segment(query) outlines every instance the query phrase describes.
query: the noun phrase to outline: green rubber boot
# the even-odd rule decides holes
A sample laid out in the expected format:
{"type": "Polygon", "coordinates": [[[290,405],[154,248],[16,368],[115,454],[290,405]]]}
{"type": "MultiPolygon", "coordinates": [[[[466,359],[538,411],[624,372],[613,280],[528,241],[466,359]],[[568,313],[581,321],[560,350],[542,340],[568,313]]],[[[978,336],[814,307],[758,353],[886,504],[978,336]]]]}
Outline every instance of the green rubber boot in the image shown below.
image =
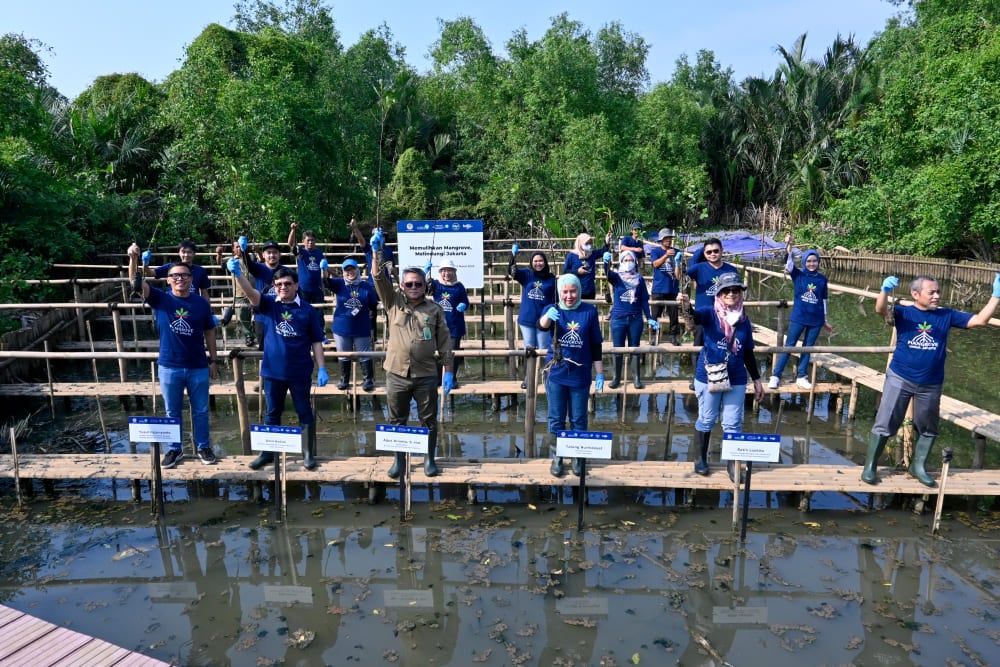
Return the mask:
{"type": "Polygon", "coordinates": [[[924,485],[933,488],[937,486],[936,482],[929,476],[925,470],[925,466],[926,460],[937,437],[925,436],[921,435],[917,440],[914,447],[914,451],[910,466],[908,470],[910,475],[914,477],[924,485]]]}
{"type": "Polygon", "coordinates": [[[863,471],[860,478],[866,483],[874,485],[879,482],[876,472],[878,461],[885,449],[886,444],[888,440],[888,436],[883,436],[873,433],[869,434],[869,444],[863,471]]]}
{"type": "Polygon", "coordinates": [[[561,478],[566,474],[563,465],[562,458],[556,454],[556,436],[550,433],[545,436],[549,444],[549,448],[552,461],[550,468],[550,474],[555,477],[561,478]]]}

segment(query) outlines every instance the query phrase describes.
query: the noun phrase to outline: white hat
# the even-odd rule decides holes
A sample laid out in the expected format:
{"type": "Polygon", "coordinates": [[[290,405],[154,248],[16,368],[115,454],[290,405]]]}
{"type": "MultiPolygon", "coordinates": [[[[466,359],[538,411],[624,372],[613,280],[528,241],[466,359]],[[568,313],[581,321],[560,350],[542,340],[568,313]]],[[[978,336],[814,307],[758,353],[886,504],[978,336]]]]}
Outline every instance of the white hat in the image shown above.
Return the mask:
{"type": "Polygon", "coordinates": [[[457,267],[454,263],[450,258],[442,259],[438,267],[438,271],[445,269],[452,269],[457,271],[457,267]]]}

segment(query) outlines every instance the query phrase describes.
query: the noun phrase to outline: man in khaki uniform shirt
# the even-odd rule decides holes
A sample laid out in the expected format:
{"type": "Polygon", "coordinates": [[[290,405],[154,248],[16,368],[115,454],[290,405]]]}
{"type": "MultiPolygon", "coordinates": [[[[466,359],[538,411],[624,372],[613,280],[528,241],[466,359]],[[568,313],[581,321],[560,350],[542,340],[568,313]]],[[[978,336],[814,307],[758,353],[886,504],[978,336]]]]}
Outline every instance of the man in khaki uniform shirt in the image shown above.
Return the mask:
{"type": "MultiPolygon", "coordinates": [[[[375,288],[388,316],[388,346],[384,369],[387,375],[386,386],[390,423],[394,425],[406,425],[411,400],[416,400],[419,423],[429,430],[428,449],[424,464],[425,475],[432,477],[440,474],[435,459],[437,435],[437,412],[438,408],[437,379],[438,363],[443,367],[442,385],[447,396],[453,386],[451,337],[443,309],[431,299],[426,298],[426,277],[422,269],[410,267],[402,271],[399,289],[395,289],[387,276],[392,267],[385,262],[382,251],[384,247],[380,233],[376,232],[372,238],[372,247],[375,252],[375,288]]],[[[397,453],[393,464],[387,474],[394,479],[398,477],[405,460],[405,454],[397,453]]]]}

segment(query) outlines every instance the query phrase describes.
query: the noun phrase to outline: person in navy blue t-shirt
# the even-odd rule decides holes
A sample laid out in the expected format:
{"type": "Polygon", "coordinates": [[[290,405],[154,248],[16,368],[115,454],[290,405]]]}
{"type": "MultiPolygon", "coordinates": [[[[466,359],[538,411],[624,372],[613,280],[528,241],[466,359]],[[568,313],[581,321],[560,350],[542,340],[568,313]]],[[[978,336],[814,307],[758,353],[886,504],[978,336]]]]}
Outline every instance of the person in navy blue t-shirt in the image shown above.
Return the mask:
{"type": "MultiPolygon", "coordinates": [[[[324,285],[333,293],[336,301],[332,327],[336,348],[339,352],[370,352],[372,348],[372,323],[371,314],[377,307],[378,299],[374,285],[361,279],[358,264],[354,259],[348,258],[341,265],[343,278],[327,277],[324,285]]],[[[374,361],[369,357],[360,357],[359,361],[363,374],[363,391],[370,392],[375,390],[374,371],[374,361]]],[[[338,357],[341,375],[337,389],[344,390],[349,388],[351,373],[351,359],[347,357],[338,357]]]]}
{"type": "MultiPolygon", "coordinates": [[[[367,281],[374,290],[375,267],[374,252],[369,239],[365,237],[354,218],[352,218],[349,224],[356,242],[362,246],[366,264],[367,281]]],[[[377,308],[373,308],[370,313],[372,342],[374,346],[377,337],[377,318],[378,312],[377,308]]],[[[384,245],[382,249],[383,257],[388,266],[395,267],[395,260],[393,251],[388,245],[384,245]]],[[[386,274],[392,283],[396,278],[392,270],[386,274]]],[[[373,227],[371,231],[374,232],[379,227],[373,227]]],[[[388,327],[386,327],[386,335],[388,335],[388,327]]]]}
{"type": "Polygon", "coordinates": [[[637,221],[631,225],[631,236],[625,237],[621,237],[618,249],[619,255],[626,252],[630,252],[635,256],[640,272],[644,266],[645,254],[645,244],[642,235],[642,223],[637,221]]]}
{"type": "MultiPolygon", "coordinates": [[[[516,269],[516,258],[518,246],[514,243],[511,260],[508,265],[508,276],[523,286],[517,322],[520,328],[525,348],[548,349],[551,343],[551,336],[548,330],[540,328],[538,324],[541,315],[545,308],[556,301],[556,276],[551,273],[546,255],[540,251],[533,251],[530,260],[531,269],[516,269]]],[[[528,378],[521,385],[522,389],[526,389],[528,378]]]]}
{"type": "MultiPolygon", "coordinates": [[[[882,398],[870,435],[866,460],[861,478],[865,483],[878,484],[876,466],[889,438],[896,434],[905,417],[911,397],[913,401],[913,424],[918,436],[908,472],[925,486],[935,487],[936,483],[926,472],[924,465],[938,433],[941,397],[948,337],[951,328],[974,328],[986,325],[1000,303],[1000,272],[992,283],[992,297],[976,315],[939,306],[941,291],[935,278],[923,275],[916,277],[910,285],[910,293],[914,305],[907,306],[895,305],[892,315],[897,340],[891,363],[886,373],[882,398]]],[[[891,276],[884,280],[875,305],[875,312],[884,318],[888,313],[888,296],[899,284],[898,278],[891,276]]]]}
{"type": "MultiPolygon", "coordinates": [[[[786,347],[795,346],[799,338],[803,338],[803,346],[808,347],[814,345],[822,329],[833,331],[827,320],[827,277],[819,272],[820,260],[819,252],[808,249],[801,257],[802,268],[796,267],[792,251],[791,233],[786,238],[786,269],[793,282],[794,294],[789,326],[784,343],[786,347]]],[[[807,376],[811,354],[802,353],[798,363],[796,384],[805,389],[811,389],[812,385],[807,376]]],[[[780,382],[780,378],[789,358],[789,353],[783,353],[778,357],[768,384],[768,389],[778,389],[780,382]]]]}
{"type": "MultiPolygon", "coordinates": [[[[192,267],[184,263],[172,264],[166,276],[170,290],[166,291],[151,287],[142,281],[142,296],[155,313],[159,334],[158,376],[168,418],[183,419],[183,397],[186,389],[191,407],[193,435],[198,457],[204,464],[214,464],[217,460],[210,443],[209,416],[209,382],[218,377],[215,321],[208,300],[191,292],[192,267]]],[[[183,444],[179,441],[168,444],[161,464],[163,468],[174,468],[183,458],[183,444]]],[[[138,274],[139,247],[134,244],[128,249],[130,282],[138,274]]]]}
{"type": "MultiPolygon", "coordinates": [[[[466,331],[465,311],[470,304],[466,288],[457,278],[457,267],[451,258],[444,258],[438,266],[438,280],[428,280],[428,291],[432,297],[443,309],[451,338],[453,352],[461,349],[461,343],[466,331]]],[[[454,387],[458,386],[459,365],[457,356],[453,368],[455,379],[454,387]]],[[[429,268],[424,270],[429,276],[429,268]]]]}
{"type": "Polygon", "coordinates": [[[596,295],[596,284],[595,277],[597,261],[602,258],[604,253],[609,251],[612,232],[608,230],[603,247],[595,250],[593,237],[586,233],[579,234],[575,240],[573,249],[566,255],[562,273],[576,275],[581,284],[581,300],[595,299],[596,295]]]}
{"type": "Polygon", "coordinates": [[[310,304],[323,304],[324,300],[322,264],[324,260],[324,252],[316,246],[316,233],[312,230],[305,230],[302,235],[302,244],[298,243],[296,238],[299,225],[296,221],[291,226],[288,241],[292,254],[296,257],[299,281],[298,294],[310,304]]]}
{"type": "MultiPolygon", "coordinates": [[[[676,301],[680,285],[680,264],[677,250],[673,245],[675,235],[673,230],[669,228],[662,228],[658,233],[659,246],[652,248],[650,255],[653,276],[651,301],[676,301]]],[[[666,307],[669,320],[668,334],[673,345],[680,345],[680,331],[678,317],[678,309],[676,305],[651,304],[652,319],[658,320],[666,307]]]]}
{"type": "MultiPolygon", "coordinates": [[[[610,270],[611,252],[604,254],[604,268],[608,282],[613,291],[613,303],[610,313],[610,328],[614,347],[618,348],[626,346],[635,347],[640,344],[642,332],[647,322],[653,330],[658,329],[658,323],[650,317],[649,296],[645,281],[638,271],[636,259],[631,252],[620,253],[618,272],[610,270]]],[[[608,388],[613,389],[619,387],[622,381],[624,354],[614,353],[614,377],[608,388]]],[[[644,386],[641,380],[640,356],[634,353],[631,357],[634,387],[639,390],[644,386]]]]}
{"type": "MultiPolygon", "coordinates": [[[[280,261],[281,253],[279,244],[274,240],[267,240],[263,245],[260,253],[264,260],[263,262],[255,262],[246,257],[245,262],[247,271],[254,279],[254,288],[263,295],[276,296],[273,284],[273,276],[275,271],[281,267],[280,261]]],[[[254,329],[256,339],[262,342],[265,332],[263,320],[258,314],[254,312],[254,329]]],[[[244,254],[238,244],[234,244],[234,256],[240,257],[244,254]]]]}
{"type": "MultiPolygon", "coordinates": [[[[196,257],[197,245],[191,239],[186,239],[179,244],[178,251],[179,262],[189,265],[192,275],[190,291],[194,294],[209,299],[210,295],[209,291],[211,286],[207,271],[201,266],[194,263],[196,257]]],[[[160,279],[165,279],[175,263],[169,263],[153,268],[149,266],[151,259],[151,251],[147,250],[141,254],[145,275],[150,275],[160,279]]]]}
{"type": "MultiPolygon", "coordinates": [[[[732,274],[739,282],[739,274],[737,268],[722,260],[723,246],[722,241],[717,238],[708,238],[701,247],[695,251],[688,265],[687,274],[694,282],[695,290],[695,297],[693,306],[694,310],[714,307],[717,283],[723,276],[732,274]]],[[[694,346],[700,346],[704,345],[704,333],[701,325],[696,323],[694,331],[694,346]]],[[[690,388],[694,388],[693,382],[690,388]]]]}
{"type": "MultiPolygon", "coordinates": [[[[267,407],[265,425],[280,425],[287,394],[291,394],[293,404],[303,431],[302,438],[303,465],[308,470],[315,470],[317,451],[315,421],[310,399],[314,362],[318,366],[317,385],[323,388],[328,381],[323,348],[323,321],[321,312],[297,295],[298,281],[295,271],[282,267],[274,272],[273,281],[278,297],[262,295],[243,274],[238,259],[233,258],[227,261],[227,267],[251,303],[264,320],[267,331],[263,339],[263,357],[261,375],[267,407]]],[[[248,465],[255,470],[274,461],[274,453],[265,451],[248,465]]]]}
{"type": "MultiPolygon", "coordinates": [[[[604,381],[602,358],[602,337],[598,312],[595,306],[580,301],[580,281],[573,274],[564,274],[558,278],[557,290],[559,302],[545,309],[538,322],[540,328],[552,331],[553,342],[546,357],[545,385],[548,404],[548,439],[552,462],[549,473],[560,478],[564,473],[562,459],[556,453],[556,439],[558,431],[566,428],[567,416],[572,430],[585,431],[588,427],[587,403],[589,399],[592,370],[595,374],[595,391],[603,391],[604,381]]],[[[579,476],[581,469],[581,460],[573,459],[573,472],[579,476]]]]}

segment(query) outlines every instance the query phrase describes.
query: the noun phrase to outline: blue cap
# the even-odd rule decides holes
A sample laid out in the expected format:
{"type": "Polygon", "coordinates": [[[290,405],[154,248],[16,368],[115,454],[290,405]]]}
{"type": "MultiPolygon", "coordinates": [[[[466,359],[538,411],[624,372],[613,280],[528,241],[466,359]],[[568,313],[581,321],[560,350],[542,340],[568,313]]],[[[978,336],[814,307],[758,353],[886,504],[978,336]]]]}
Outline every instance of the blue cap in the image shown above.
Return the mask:
{"type": "Polygon", "coordinates": [[[342,270],[347,268],[352,267],[356,269],[359,268],[357,262],[353,259],[348,258],[344,261],[341,266],[342,270]]]}

